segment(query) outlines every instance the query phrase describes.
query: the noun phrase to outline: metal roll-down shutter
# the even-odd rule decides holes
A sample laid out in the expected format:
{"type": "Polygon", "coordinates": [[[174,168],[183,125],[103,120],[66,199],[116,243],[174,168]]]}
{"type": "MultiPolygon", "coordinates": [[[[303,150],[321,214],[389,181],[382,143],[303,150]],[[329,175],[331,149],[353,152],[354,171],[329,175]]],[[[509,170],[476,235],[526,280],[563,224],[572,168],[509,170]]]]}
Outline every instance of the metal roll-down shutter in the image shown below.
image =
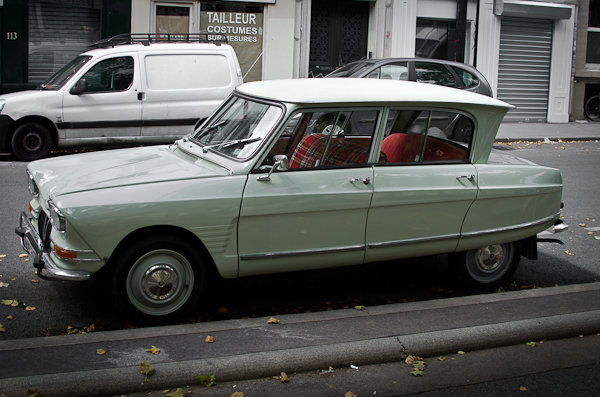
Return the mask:
{"type": "Polygon", "coordinates": [[[549,90],[553,22],[550,20],[503,17],[501,23],[500,44],[497,98],[518,107],[509,111],[504,120],[515,122],[545,122],[547,118],[549,90]]]}
{"type": "Polygon", "coordinates": [[[57,0],[51,1],[29,0],[29,62],[28,79],[29,83],[41,83],[51,74],[59,69],[79,54],[89,49],[89,46],[101,38],[100,29],[100,18],[101,10],[96,6],[94,1],[88,0],[83,0],[76,3],[57,0]]]}

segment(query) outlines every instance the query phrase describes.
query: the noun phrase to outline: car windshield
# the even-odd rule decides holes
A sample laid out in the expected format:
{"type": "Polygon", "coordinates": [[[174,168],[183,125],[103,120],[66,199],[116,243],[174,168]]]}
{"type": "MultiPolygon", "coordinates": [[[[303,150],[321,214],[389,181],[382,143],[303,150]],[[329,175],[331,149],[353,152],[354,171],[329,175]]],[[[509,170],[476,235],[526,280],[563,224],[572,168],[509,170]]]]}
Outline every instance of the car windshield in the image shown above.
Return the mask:
{"type": "Polygon", "coordinates": [[[276,124],[283,112],[282,107],[233,96],[211,118],[193,133],[192,140],[201,145],[204,152],[211,151],[240,160],[247,159],[253,155],[276,124]]]}
{"type": "Polygon", "coordinates": [[[356,77],[371,66],[373,62],[354,62],[356,63],[351,63],[344,66],[338,69],[326,76],[327,77],[356,77]]]}
{"type": "Polygon", "coordinates": [[[53,74],[40,85],[38,89],[47,90],[58,90],[78,71],[93,57],[90,56],[78,56],[64,66],[59,70],[53,74]]]}

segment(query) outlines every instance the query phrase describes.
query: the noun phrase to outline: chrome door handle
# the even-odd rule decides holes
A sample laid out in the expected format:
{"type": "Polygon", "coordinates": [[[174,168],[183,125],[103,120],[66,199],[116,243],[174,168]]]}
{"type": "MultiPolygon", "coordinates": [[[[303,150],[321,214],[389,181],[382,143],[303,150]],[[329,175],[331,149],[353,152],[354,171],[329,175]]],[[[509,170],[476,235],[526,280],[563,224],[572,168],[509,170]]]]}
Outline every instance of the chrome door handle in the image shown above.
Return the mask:
{"type": "Polygon", "coordinates": [[[475,178],[475,175],[473,174],[469,174],[465,175],[460,175],[455,178],[458,180],[462,179],[460,178],[465,178],[471,182],[473,182],[475,178]]]}
{"type": "Polygon", "coordinates": [[[370,178],[368,177],[364,177],[366,178],[354,178],[350,180],[350,183],[352,183],[360,181],[367,185],[370,183],[370,178]]]}

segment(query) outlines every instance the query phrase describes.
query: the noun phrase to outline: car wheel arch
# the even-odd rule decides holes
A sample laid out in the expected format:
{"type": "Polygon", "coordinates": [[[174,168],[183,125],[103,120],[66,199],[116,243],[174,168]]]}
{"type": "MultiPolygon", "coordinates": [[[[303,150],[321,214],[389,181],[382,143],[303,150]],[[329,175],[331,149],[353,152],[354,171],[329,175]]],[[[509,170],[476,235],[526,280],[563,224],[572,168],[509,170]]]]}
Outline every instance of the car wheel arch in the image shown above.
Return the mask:
{"type": "Polygon", "coordinates": [[[151,236],[162,235],[166,235],[175,236],[182,240],[186,241],[204,260],[211,277],[222,278],[214,261],[204,243],[194,234],[188,230],[180,227],[167,225],[157,225],[141,228],[131,232],[120,241],[113,251],[104,267],[93,276],[96,278],[100,278],[104,279],[111,276],[114,270],[114,266],[118,262],[118,258],[130,247],[135,243],[151,236]]]}
{"type": "Polygon", "coordinates": [[[15,134],[21,126],[30,123],[34,124],[38,124],[45,129],[49,133],[50,137],[50,150],[56,148],[58,144],[58,130],[56,126],[52,121],[45,117],[41,116],[26,116],[21,118],[14,121],[10,126],[7,131],[5,145],[6,148],[10,148],[11,152],[15,153],[14,152],[12,144],[13,138],[15,134]]]}

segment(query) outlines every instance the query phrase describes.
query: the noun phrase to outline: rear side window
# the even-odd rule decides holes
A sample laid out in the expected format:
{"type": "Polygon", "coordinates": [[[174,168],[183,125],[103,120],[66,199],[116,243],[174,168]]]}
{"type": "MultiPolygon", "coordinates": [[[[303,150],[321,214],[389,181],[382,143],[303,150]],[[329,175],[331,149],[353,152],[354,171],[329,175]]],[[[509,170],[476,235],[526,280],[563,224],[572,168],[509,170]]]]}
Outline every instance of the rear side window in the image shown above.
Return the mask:
{"type": "Polygon", "coordinates": [[[415,62],[416,81],[418,82],[434,84],[451,87],[455,87],[455,79],[451,72],[442,64],[421,62],[415,62]]]}
{"type": "Polygon", "coordinates": [[[169,54],[167,55],[147,55],[145,59],[147,86],[153,90],[177,90],[207,88],[226,87],[231,84],[230,66],[228,60],[224,55],[212,54],[169,54]]]}
{"type": "Polygon", "coordinates": [[[452,67],[459,77],[463,83],[466,88],[473,87],[480,83],[479,82],[479,81],[475,76],[463,69],[455,66],[452,66],[452,67]]]}
{"type": "Polygon", "coordinates": [[[431,110],[414,110],[390,110],[386,130],[382,144],[380,159],[379,163],[403,163],[412,164],[466,162],[468,161],[475,123],[466,115],[455,112],[431,110]]]}

